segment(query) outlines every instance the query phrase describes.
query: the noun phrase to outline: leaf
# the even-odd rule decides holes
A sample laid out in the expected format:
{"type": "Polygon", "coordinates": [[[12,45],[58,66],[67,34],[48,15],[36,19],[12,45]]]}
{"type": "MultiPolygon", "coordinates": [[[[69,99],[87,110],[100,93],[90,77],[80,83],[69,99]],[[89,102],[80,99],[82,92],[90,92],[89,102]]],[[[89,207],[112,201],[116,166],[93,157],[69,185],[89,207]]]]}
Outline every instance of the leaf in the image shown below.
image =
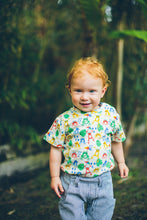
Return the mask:
{"type": "Polygon", "coordinates": [[[115,39],[124,38],[126,36],[136,37],[137,38],[145,41],[146,43],[147,41],[147,31],[135,30],[126,30],[122,31],[116,31],[110,32],[112,33],[108,36],[111,38],[115,39]]]}
{"type": "Polygon", "coordinates": [[[11,215],[15,212],[17,211],[14,209],[13,210],[8,212],[8,213],[6,214],[11,215]]]}
{"type": "Polygon", "coordinates": [[[131,179],[133,177],[129,176],[126,178],[124,178],[117,181],[118,184],[122,184],[122,183],[131,179]]]}
{"type": "Polygon", "coordinates": [[[142,6],[143,7],[147,9],[147,5],[145,1],[143,0],[137,0],[142,6]]]}
{"type": "Polygon", "coordinates": [[[9,193],[11,194],[15,193],[14,192],[13,188],[11,187],[10,186],[9,193]]]}
{"type": "Polygon", "coordinates": [[[138,4],[139,2],[141,6],[143,11],[146,18],[147,20],[147,3],[143,0],[137,0],[138,2],[138,4]]]}
{"type": "Polygon", "coordinates": [[[99,0],[88,0],[90,1],[84,0],[79,0],[82,8],[83,9],[86,16],[87,20],[92,27],[93,25],[94,29],[98,24],[99,18],[100,20],[99,5],[99,0]]]}

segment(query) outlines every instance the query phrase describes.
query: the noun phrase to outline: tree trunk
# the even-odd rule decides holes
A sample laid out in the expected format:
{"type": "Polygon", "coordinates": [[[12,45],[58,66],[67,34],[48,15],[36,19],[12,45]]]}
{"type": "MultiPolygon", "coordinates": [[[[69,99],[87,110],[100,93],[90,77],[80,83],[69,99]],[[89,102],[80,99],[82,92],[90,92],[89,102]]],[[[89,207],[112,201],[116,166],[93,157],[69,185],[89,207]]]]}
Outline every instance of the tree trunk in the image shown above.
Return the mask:
{"type": "Polygon", "coordinates": [[[96,36],[97,29],[92,27],[89,24],[88,20],[87,20],[85,12],[82,7],[80,2],[79,0],[80,5],[81,15],[82,20],[83,36],[83,49],[82,56],[85,57],[91,56],[96,58],[98,56],[98,52],[96,36]]]}
{"type": "Polygon", "coordinates": [[[98,53],[97,55],[98,52],[96,43],[95,30],[94,30],[89,26],[84,13],[82,14],[83,28],[83,34],[84,32],[83,41],[83,46],[84,44],[83,51],[83,57],[91,56],[96,57],[97,57],[98,53]]]}
{"type": "Polygon", "coordinates": [[[118,63],[117,78],[117,88],[116,97],[116,101],[117,105],[116,103],[118,114],[119,112],[121,118],[122,113],[122,89],[123,73],[123,62],[124,46],[124,41],[123,39],[119,39],[118,46],[118,63]]]}
{"type": "MultiPolygon", "coordinates": [[[[120,115],[121,118],[122,112],[122,89],[123,73],[123,64],[124,48],[124,41],[123,39],[119,39],[118,42],[118,61],[117,76],[117,81],[116,96],[116,104],[117,110],[120,115]]],[[[121,30],[123,30],[124,24],[123,20],[122,20],[119,25],[118,29],[121,30]]]]}

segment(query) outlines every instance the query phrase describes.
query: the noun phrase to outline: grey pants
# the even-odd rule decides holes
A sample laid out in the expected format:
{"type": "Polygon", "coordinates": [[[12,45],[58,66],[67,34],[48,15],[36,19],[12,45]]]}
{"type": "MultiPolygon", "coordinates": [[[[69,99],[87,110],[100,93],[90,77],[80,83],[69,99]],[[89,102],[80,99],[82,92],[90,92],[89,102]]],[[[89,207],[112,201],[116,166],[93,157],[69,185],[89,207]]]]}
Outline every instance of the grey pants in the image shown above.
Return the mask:
{"type": "Polygon", "coordinates": [[[60,215],[62,220],[111,220],[113,213],[115,205],[115,200],[113,194],[113,187],[111,173],[107,172],[97,177],[90,178],[77,176],[76,175],[72,175],[65,173],[62,174],[61,177],[62,184],[64,188],[64,193],[61,198],[59,202],[59,209],[60,215]]]}

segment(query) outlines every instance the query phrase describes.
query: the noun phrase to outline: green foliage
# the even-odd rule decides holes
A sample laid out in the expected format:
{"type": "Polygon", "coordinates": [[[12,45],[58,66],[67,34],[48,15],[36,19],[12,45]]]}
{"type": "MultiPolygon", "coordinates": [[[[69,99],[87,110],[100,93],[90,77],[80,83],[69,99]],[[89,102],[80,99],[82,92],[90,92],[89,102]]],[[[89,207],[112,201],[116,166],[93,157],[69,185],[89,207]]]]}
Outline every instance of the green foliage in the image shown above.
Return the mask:
{"type": "Polygon", "coordinates": [[[135,37],[139,39],[144,40],[146,43],[147,41],[147,31],[135,30],[125,30],[121,31],[113,31],[109,36],[114,39],[124,38],[124,36],[128,36],[135,37]]]}
{"type": "MultiPolygon", "coordinates": [[[[72,65],[74,61],[83,55],[85,50],[93,44],[97,56],[104,65],[112,82],[112,85],[106,95],[106,100],[115,105],[115,76],[117,62],[115,41],[108,37],[111,31],[116,29],[115,25],[118,21],[120,13],[124,10],[127,15],[131,14],[127,30],[123,35],[129,34],[146,40],[145,18],[142,12],[142,8],[138,6],[137,2],[133,3],[129,1],[121,1],[121,10],[119,7],[120,1],[113,1],[107,0],[103,1],[97,0],[85,1],[87,0],[72,1],[62,0],[64,1],[30,0],[15,0],[8,1],[2,0],[0,3],[0,24],[1,28],[0,33],[0,111],[0,144],[10,143],[18,151],[22,150],[31,145],[30,141],[34,145],[40,143],[39,135],[45,133],[53,121],[56,116],[69,107],[69,99],[66,100],[65,91],[66,74],[72,65]],[[112,10],[112,21],[107,22],[105,10],[108,5],[112,10]],[[139,30],[139,27],[141,32],[137,31],[133,32],[129,30],[139,30]],[[85,20],[85,24],[83,24],[83,15],[85,20]],[[88,28],[84,27],[88,24],[88,28]]],[[[125,45],[124,70],[125,74],[124,81],[123,103],[129,98],[128,105],[124,107],[123,114],[126,119],[130,119],[135,106],[139,105],[143,107],[147,104],[144,95],[144,91],[146,91],[146,85],[145,74],[146,70],[145,47],[145,42],[131,38],[125,38],[125,45]]]]}
{"type": "Polygon", "coordinates": [[[79,0],[79,1],[81,5],[83,11],[84,9],[84,12],[86,16],[87,20],[92,27],[95,28],[98,26],[100,18],[101,18],[100,11],[100,0],[89,0],[91,1],[83,0],[79,0]]]}
{"type": "Polygon", "coordinates": [[[146,4],[145,0],[137,0],[137,3],[138,1],[141,6],[143,11],[146,18],[147,20],[147,2],[146,4]]]}
{"type": "Polygon", "coordinates": [[[57,7],[57,2],[43,1],[34,1],[30,0],[26,1],[11,1],[1,1],[0,14],[0,21],[1,25],[0,38],[1,38],[0,45],[1,49],[0,54],[0,129],[0,144],[10,143],[16,150],[25,149],[27,145],[30,145],[30,142],[38,144],[39,140],[38,136],[46,131],[51,124],[55,115],[59,113],[65,108],[62,104],[65,100],[64,92],[65,76],[67,72],[68,66],[72,58],[70,55],[74,48],[75,50],[75,55],[81,47],[78,42],[76,47],[70,43],[76,41],[77,33],[73,33],[73,29],[80,29],[77,21],[71,26],[71,20],[75,17],[73,8],[68,11],[57,7]]]}
{"type": "Polygon", "coordinates": [[[31,147],[32,144],[40,144],[40,139],[38,135],[35,130],[31,126],[27,127],[26,126],[20,127],[20,124],[16,123],[17,122],[3,121],[0,126],[0,131],[1,137],[6,137],[5,142],[10,143],[11,143],[12,146],[17,146],[16,150],[16,154],[17,153],[23,152],[21,151],[24,150],[28,147],[28,148],[31,147]]]}
{"type": "MultiPolygon", "coordinates": [[[[124,79],[123,84],[124,88],[129,88],[123,90],[123,104],[126,100],[127,104],[128,105],[123,107],[124,111],[124,115],[128,122],[128,124],[130,120],[135,111],[136,108],[139,108],[142,112],[142,122],[144,122],[144,116],[145,109],[147,105],[147,99],[145,95],[147,91],[147,75],[146,70],[147,62],[145,54],[146,43],[135,38],[130,38],[126,40],[127,45],[125,47],[126,49],[124,55],[124,63],[127,65],[124,65],[124,79]],[[130,47],[126,48],[128,44],[129,46],[130,47]],[[133,46],[136,45],[136,47],[133,46]]],[[[137,116],[140,117],[140,114],[137,116]]]]}

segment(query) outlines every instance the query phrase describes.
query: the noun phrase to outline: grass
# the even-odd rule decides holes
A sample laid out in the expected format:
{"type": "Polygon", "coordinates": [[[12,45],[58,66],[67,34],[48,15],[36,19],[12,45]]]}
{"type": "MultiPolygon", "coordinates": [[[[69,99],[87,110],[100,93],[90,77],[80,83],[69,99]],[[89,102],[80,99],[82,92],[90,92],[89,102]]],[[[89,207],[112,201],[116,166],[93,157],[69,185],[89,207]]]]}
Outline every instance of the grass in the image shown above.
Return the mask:
{"type": "MultiPolygon", "coordinates": [[[[60,220],[58,209],[58,200],[54,193],[50,190],[50,180],[49,175],[48,168],[43,169],[45,170],[40,170],[32,172],[22,177],[17,175],[13,177],[13,181],[7,180],[1,184],[0,191],[0,219],[3,220],[11,219],[12,220],[41,220],[39,219],[48,220],[60,220]]],[[[115,210],[114,215],[112,220],[143,220],[147,219],[147,213],[146,209],[147,205],[147,195],[146,191],[147,181],[145,166],[145,160],[146,158],[145,153],[139,154],[130,152],[130,156],[128,157],[128,161],[130,170],[130,174],[128,178],[122,181],[118,175],[116,168],[112,173],[114,186],[115,197],[117,201],[115,210]]],[[[144,142],[142,146],[146,147],[144,142]]]]}
{"type": "Polygon", "coordinates": [[[147,181],[147,177],[145,176],[141,176],[138,174],[136,174],[136,170],[132,171],[131,172],[130,177],[123,181],[117,179],[115,175],[116,174],[113,174],[114,184],[115,197],[117,201],[115,210],[113,218],[113,220],[121,220],[125,219],[130,220],[143,220],[147,219],[147,209],[146,211],[147,203],[146,197],[147,195],[146,191],[147,181]]]}
{"type": "MultiPolygon", "coordinates": [[[[57,205],[57,201],[56,197],[50,189],[49,184],[50,186],[49,179],[48,170],[46,169],[43,171],[41,170],[37,172],[36,176],[32,179],[32,178],[24,182],[24,181],[16,184],[12,184],[9,188],[7,183],[7,187],[5,190],[1,188],[0,191],[0,215],[2,220],[9,219],[17,219],[21,220],[25,219],[29,220],[46,219],[55,220],[59,219],[58,214],[57,205]]],[[[28,175],[31,176],[31,173],[28,175]]]]}

